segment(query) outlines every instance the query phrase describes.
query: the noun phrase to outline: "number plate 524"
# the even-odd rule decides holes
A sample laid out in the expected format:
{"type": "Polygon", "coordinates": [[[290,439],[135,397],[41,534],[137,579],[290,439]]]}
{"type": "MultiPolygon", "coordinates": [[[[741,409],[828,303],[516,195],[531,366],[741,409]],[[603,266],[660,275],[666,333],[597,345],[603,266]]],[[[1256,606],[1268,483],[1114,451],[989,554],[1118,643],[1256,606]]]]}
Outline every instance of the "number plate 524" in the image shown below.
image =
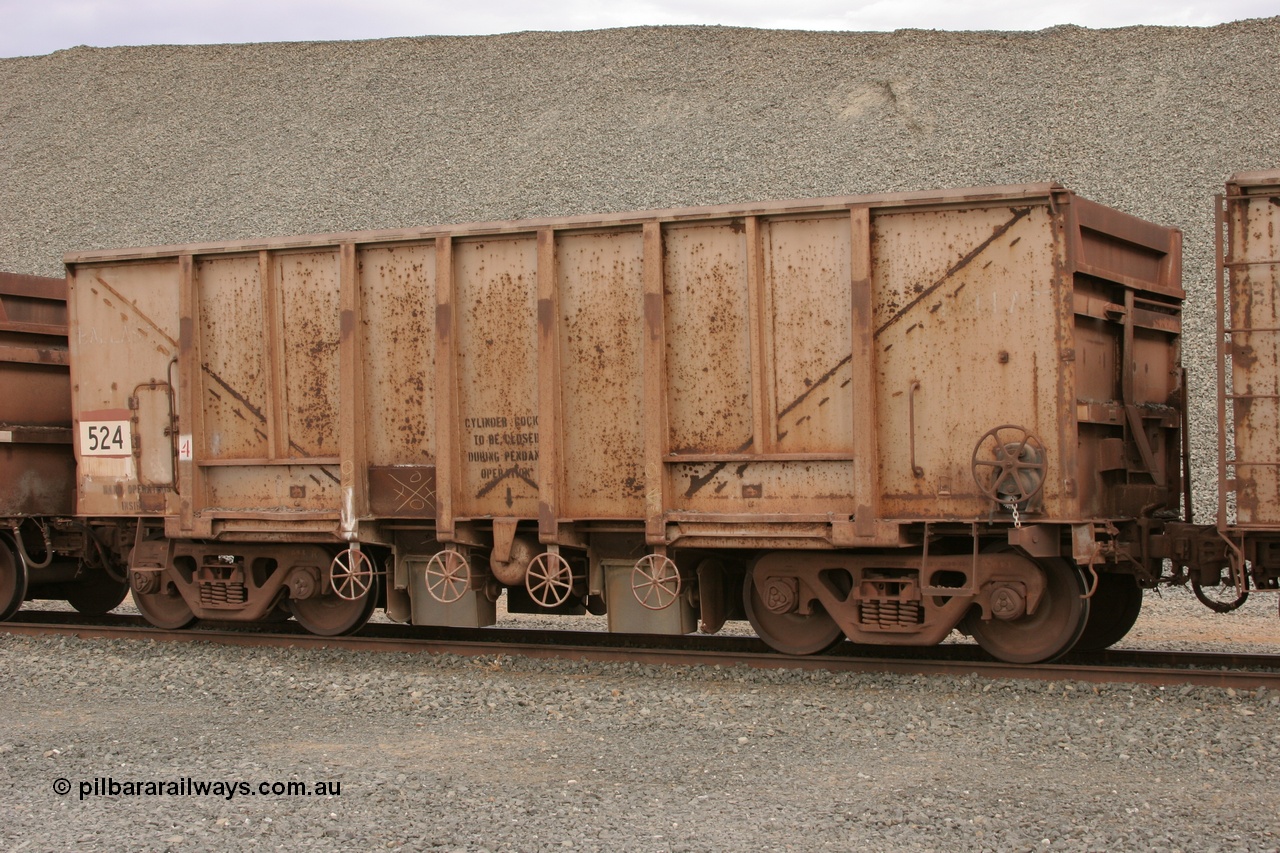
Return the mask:
{"type": "Polygon", "coordinates": [[[132,455],[131,421],[126,420],[119,421],[82,421],[79,426],[80,450],[81,456],[120,457],[132,455]]]}

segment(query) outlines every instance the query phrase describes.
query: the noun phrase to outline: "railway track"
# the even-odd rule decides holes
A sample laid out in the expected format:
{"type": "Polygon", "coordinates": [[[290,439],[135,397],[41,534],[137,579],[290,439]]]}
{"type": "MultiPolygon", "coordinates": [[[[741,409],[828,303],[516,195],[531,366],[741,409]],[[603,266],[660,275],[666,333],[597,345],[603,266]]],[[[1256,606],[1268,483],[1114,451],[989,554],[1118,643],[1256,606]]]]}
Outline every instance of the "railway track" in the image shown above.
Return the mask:
{"type": "Polygon", "coordinates": [[[976,646],[958,644],[916,649],[876,649],[845,643],[829,653],[803,657],[781,656],[753,637],[624,635],[601,632],[552,632],[506,628],[464,629],[433,628],[371,623],[356,635],[336,638],[311,635],[290,621],[268,626],[202,622],[182,630],[157,630],[140,617],[119,615],[91,618],[64,612],[37,611],[19,614],[20,618],[0,625],[0,632],[18,636],[64,635],[81,638],[150,640],[160,642],[204,642],[225,645],[337,649],[384,652],[448,654],[480,658],[506,656],[689,666],[746,666],[757,668],[937,675],[971,674],[990,679],[1007,678],[1051,681],[1116,682],[1173,685],[1280,689],[1280,656],[1225,653],[1120,650],[1088,655],[1075,655],[1051,664],[1013,665],[988,659],[976,646]]]}

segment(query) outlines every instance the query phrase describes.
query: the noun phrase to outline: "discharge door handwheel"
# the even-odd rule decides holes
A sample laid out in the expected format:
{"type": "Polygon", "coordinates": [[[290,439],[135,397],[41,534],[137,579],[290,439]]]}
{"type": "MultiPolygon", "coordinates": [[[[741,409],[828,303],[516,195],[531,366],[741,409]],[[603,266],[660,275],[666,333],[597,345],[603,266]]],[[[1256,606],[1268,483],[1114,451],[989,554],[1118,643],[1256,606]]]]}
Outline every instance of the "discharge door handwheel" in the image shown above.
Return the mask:
{"type": "Polygon", "coordinates": [[[981,492],[994,502],[1003,506],[1023,506],[1042,491],[1046,477],[1046,452],[1041,440],[1024,427],[1007,424],[995,427],[983,434],[975,446],[971,461],[971,470],[974,480],[981,492]]]}
{"type": "Polygon", "coordinates": [[[571,568],[566,560],[557,553],[544,552],[533,559],[528,568],[525,581],[527,591],[532,599],[541,606],[547,608],[554,608],[568,600],[573,588],[573,577],[571,568]]]}
{"type": "Polygon", "coordinates": [[[354,549],[347,549],[335,556],[331,565],[331,585],[335,595],[345,600],[354,602],[363,599],[372,587],[376,571],[370,558],[362,551],[354,549]]]}
{"type": "Polygon", "coordinates": [[[470,587],[470,566],[465,556],[456,550],[448,549],[433,555],[426,565],[424,572],[424,580],[428,594],[439,603],[448,604],[459,601],[470,587]]]}
{"type": "Polygon", "coordinates": [[[632,571],[631,580],[632,591],[635,598],[646,609],[658,611],[663,610],[670,606],[679,598],[682,588],[682,581],[676,564],[668,557],[658,554],[649,554],[638,561],[632,571]]]}

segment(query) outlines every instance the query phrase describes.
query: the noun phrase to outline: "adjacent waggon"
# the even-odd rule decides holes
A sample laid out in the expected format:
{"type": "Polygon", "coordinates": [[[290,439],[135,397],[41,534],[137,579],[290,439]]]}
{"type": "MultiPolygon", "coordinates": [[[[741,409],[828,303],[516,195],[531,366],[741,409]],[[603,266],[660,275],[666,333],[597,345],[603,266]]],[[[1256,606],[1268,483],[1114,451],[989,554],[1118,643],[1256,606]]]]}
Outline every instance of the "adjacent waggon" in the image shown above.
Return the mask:
{"type": "Polygon", "coordinates": [[[1236,372],[1224,396],[1223,499],[1236,499],[1217,527],[1192,525],[1183,495],[1185,387],[1180,361],[1181,235],[1046,184],[68,254],[75,507],[67,529],[84,530],[79,557],[128,574],[134,601],[151,623],[176,628],[200,619],[259,621],[290,616],[321,635],[356,631],[380,604],[392,619],[417,625],[492,625],[500,597],[510,611],[608,614],[609,630],[642,633],[713,632],[744,616],[771,647],[793,654],[816,653],[846,638],[864,644],[934,645],[959,628],[997,658],[1026,663],[1117,642],[1137,619],[1144,587],[1189,580],[1207,601],[1228,608],[1252,588],[1275,588],[1280,561],[1275,202],[1277,174],[1238,178],[1225,202],[1223,363],[1236,372]]]}
{"type": "Polygon", "coordinates": [[[113,519],[90,520],[75,518],[75,473],[67,333],[67,286],[65,280],[0,272],[0,484],[0,524],[7,533],[0,534],[0,619],[8,619],[29,597],[66,600],[83,612],[100,615],[120,604],[128,591],[121,555],[121,526],[113,519]]]}
{"type": "Polygon", "coordinates": [[[1209,564],[1203,568],[1204,580],[1218,591],[1205,594],[1198,572],[1191,578],[1200,598],[1215,609],[1226,611],[1241,605],[1251,589],[1275,591],[1280,588],[1280,170],[1234,174],[1217,202],[1218,276],[1218,374],[1219,466],[1217,530],[1227,549],[1226,577],[1220,577],[1209,564]]]}

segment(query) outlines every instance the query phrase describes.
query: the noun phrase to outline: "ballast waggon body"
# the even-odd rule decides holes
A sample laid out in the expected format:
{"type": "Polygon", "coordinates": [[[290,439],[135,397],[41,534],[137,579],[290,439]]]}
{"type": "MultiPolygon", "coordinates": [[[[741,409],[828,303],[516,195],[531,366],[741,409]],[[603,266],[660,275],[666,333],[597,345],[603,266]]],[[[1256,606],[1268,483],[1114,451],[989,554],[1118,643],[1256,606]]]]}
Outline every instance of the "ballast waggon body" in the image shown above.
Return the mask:
{"type": "Polygon", "coordinates": [[[285,609],[313,630],[331,634],[358,628],[381,595],[392,618],[421,624],[488,625],[504,589],[511,609],[608,612],[613,630],[683,633],[745,615],[773,647],[804,654],[845,638],[873,644],[933,644],[960,626],[1000,658],[1035,661],[1124,633],[1162,568],[1149,540],[1162,515],[1176,517],[1181,489],[1180,235],[1045,184],[335,235],[68,255],[80,513],[138,520],[129,568],[138,606],[157,624],[182,625],[194,618],[261,619],[285,609]]]}
{"type": "Polygon", "coordinates": [[[315,633],[355,631],[379,603],[397,620],[434,625],[488,625],[503,594],[509,610],[607,613],[611,630],[682,634],[744,616],[770,645],[789,653],[815,652],[845,637],[868,644],[931,644],[959,627],[997,657],[1025,662],[1115,643],[1135,622],[1145,587],[1186,581],[1210,608],[1233,610],[1254,590],[1280,589],[1277,438],[1276,211],[1280,171],[1236,174],[1218,203],[1219,509],[1216,525],[1193,524],[1186,478],[1185,389],[1180,366],[1179,236],[1047,184],[432,228],[68,255],[72,316],[67,346],[63,282],[6,274],[0,281],[0,433],[7,484],[0,506],[0,617],[30,598],[62,598],[91,614],[114,608],[127,589],[151,622],[175,628],[197,617],[257,621],[291,615],[315,633]]]}

